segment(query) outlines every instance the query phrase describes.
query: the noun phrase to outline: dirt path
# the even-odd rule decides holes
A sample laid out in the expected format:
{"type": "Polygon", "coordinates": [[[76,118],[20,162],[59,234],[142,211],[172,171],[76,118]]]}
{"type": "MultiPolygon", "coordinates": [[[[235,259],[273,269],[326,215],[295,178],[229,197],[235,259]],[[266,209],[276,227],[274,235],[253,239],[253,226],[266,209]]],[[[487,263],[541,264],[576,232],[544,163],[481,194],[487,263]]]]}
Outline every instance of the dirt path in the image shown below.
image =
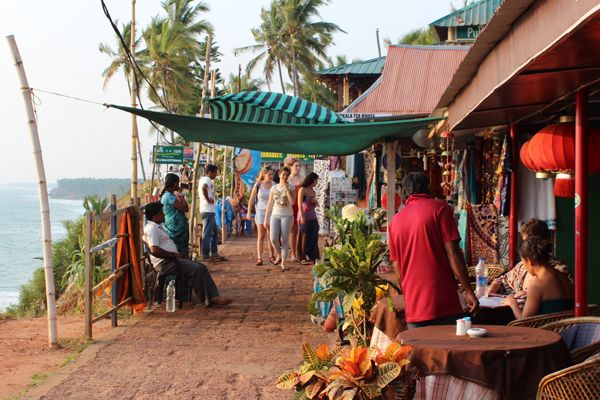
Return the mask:
{"type": "Polygon", "coordinates": [[[244,237],[230,242],[221,252],[230,258],[227,262],[209,264],[209,268],[222,296],[234,298],[233,304],[222,308],[194,308],[188,305],[174,313],[166,313],[164,306],[146,316],[87,361],[60,383],[49,390],[43,399],[184,399],[222,400],[229,399],[288,399],[291,393],[276,388],[274,383],[278,376],[302,362],[300,344],[305,341],[315,345],[330,341],[330,335],[310,322],[307,305],[312,293],[313,274],[310,266],[290,264],[291,270],[281,273],[279,266],[270,265],[255,266],[255,238],[244,237]]]}
{"type": "MultiPolygon", "coordinates": [[[[70,349],[64,348],[52,351],[48,350],[48,324],[46,318],[30,318],[26,319],[12,319],[0,322],[0,373],[0,399],[19,395],[33,382],[32,375],[37,374],[41,375],[51,373],[57,370],[67,357],[73,353],[70,349]]],[[[80,338],[84,333],[84,320],[83,315],[72,315],[74,316],[58,317],[57,321],[59,338],[80,338]]],[[[111,330],[110,321],[100,321],[96,326],[98,338],[111,330]]]]}

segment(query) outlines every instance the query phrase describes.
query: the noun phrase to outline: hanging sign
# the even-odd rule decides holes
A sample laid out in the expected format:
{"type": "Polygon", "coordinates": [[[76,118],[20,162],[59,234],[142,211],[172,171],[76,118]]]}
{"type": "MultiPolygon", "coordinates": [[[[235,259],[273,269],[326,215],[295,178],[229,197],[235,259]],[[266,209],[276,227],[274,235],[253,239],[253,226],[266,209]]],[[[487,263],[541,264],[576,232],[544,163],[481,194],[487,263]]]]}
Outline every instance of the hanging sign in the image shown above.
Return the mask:
{"type": "Polygon", "coordinates": [[[352,189],[352,179],[350,178],[337,178],[331,177],[330,189],[332,192],[351,191],[352,189]]]}
{"type": "Polygon", "coordinates": [[[285,158],[291,156],[300,160],[301,164],[313,164],[315,157],[314,155],[296,154],[292,154],[273,152],[261,152],[261,162],[284,162],[285,158]]]}
{"type": "Polygon", "coordinates": [[[153,146],[153,150],[156,157],[154,162],[157,164],[183,164],[184,156],[184,146],[153,146]]]}

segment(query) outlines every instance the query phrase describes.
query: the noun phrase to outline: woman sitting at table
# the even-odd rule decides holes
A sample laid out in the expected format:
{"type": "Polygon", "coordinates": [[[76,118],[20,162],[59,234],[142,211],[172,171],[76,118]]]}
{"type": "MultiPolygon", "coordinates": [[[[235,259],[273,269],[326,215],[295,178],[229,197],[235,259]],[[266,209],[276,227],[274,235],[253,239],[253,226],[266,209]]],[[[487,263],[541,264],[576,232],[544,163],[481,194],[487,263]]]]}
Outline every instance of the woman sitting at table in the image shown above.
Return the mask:
{"type": "Polygon", "coordinates": [[[523,264],[527,271],[533,278],[528,290],[527,300],[522,311],[515,298],[512,294],[502,301],[512,309],[516,319],[570,310],[574,309],[574,290],[568,278],[565,274],[558,271],[550,264],[550,254],[551,244],[539,237],[534,236],[526,239],[522,244],[519,251],[523,264]]]}

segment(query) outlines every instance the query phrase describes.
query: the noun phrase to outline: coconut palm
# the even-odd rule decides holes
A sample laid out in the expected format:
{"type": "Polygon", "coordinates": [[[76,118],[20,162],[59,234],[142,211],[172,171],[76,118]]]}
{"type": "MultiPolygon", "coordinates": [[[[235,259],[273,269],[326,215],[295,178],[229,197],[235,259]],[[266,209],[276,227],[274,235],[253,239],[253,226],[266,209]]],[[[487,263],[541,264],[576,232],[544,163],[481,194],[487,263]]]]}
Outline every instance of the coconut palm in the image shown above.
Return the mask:
{"type": "Polygon", "coordinates": [[[201,14],[211,11],[206,1],[201,1],[195,6],[193,6],[194,0],[166,0],[162,2],[163,9],[167,12],[169,20],[179,25],[180,27],[180,32],[182,35],[192,37],[213,31],[213,27],[211,23],[204,19],[197,21],[201,14]]]}
{"type": "Polygon", "coordinates": [[[269,9],[261,8],[261,16],[262,22],[259,28],[252,28],[251,32],[257,44],[234,49],[234,56],[248,52],[259,53],[256,57],[249,62],[246,67],[246,73],[249,74],[255,69],[259,62],[264,62],[263,71],[268,88],[271,90],[270,85],[273,80],[273,72],[276,64],[279,74],[282,91],[285,95],[285,87],[282,72],[282,62],[286,61],[287,52],[282,39],[281,32],[281,19],[278,15],[277,0],[273,0],[269,9]]]}
{"type": "Polygon", "coordinates": [[[228,94],[245,91],[260,91],[262,87],[266,82],[261,79],[252,79],[249,74],[243,74],[241,77],[241,81],[238,76],[232,72],[229,76],[227,86],[226,84],[223,90],[224,94],[228,94]],[[239,91],[238,88],[238,81],[239,83],[239,91]]]}
{"type": "Polygon", "coordinates": [[[320,18],[319,7],[330,4],[330,0],[281,0],[277,5],[281,26],[282,38],[287,48],[291,64],[288,69],[291,75],[294,86],[294,95],[301,98],[301,91],[299,77],[299,68],[312,73],[316,66],[321,68],[322,64],[320,60],[326,58],[325,49],[333,43],[333,34],[339,32],[345,33],[337,24],[321,21],[314,21],[315,18],[320,18]]]}
{"type": "MultiPolygon", "coordinates": [[[[398,38],[396,44],[423,45],[431,45],[437,43],[430,29],[431,28],[420,28],[409,32],[398,38]]],[[[383,39],[385,47],[387,47],[392,44],[391,38],[387,37],[383,39]]]]}
{"type": "MultiPolygon", "coordinates": [[[[117,46],[114,51],[108,43],[99,43],[99,50],[100,52],[107,55],[112,58],[111,64],[103,71],[102,75],[105,79],[103,89],[106,89],[109,82],[120,70],[122,70],[129,86],[129,80],[131,68],[131,64],[127,55],[125,48],[118,35],[115,35],[117,46]]],[[[129,46],[131,39],[131,22],[122,25],[120,33],[125,43],[129,46]]],[[[135,44],[133,54],[137,53],[141,43],[141,38],[137,38],[135,44]]],[[[142,77],[138,77],[138,79],[142,79],[142,77]]],[[[118,24],[118,19],[115,24],[118,24]]]]}

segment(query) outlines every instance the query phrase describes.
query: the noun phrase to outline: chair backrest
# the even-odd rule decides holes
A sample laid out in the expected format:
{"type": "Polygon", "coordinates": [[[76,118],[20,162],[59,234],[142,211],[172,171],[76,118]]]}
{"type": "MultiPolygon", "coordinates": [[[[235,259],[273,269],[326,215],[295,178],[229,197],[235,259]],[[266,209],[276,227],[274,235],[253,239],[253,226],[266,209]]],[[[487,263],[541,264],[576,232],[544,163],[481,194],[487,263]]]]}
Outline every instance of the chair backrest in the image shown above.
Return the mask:
{"type": "Polygon", "coordinates": [[[568,400],[593,399],[600,399],[600,359],[595,359],[567,368],[546,376],[540,382],[536,399],[539,400],[561,399],[568,400]]]}
{"type": "MultiPolygon", "coordinates": [[[[552,322],[574,317],[575,311],[571,310],[572,311],[566,311],[548,314],[540,315],[524,318],[510,322],[507,326],[516,326],[538,328],[544,325],[546,325],[552,322]]],[[[594,315],[598,310],[598,305],[590,304],[588,307],[588,315],[594,315]]]]}

